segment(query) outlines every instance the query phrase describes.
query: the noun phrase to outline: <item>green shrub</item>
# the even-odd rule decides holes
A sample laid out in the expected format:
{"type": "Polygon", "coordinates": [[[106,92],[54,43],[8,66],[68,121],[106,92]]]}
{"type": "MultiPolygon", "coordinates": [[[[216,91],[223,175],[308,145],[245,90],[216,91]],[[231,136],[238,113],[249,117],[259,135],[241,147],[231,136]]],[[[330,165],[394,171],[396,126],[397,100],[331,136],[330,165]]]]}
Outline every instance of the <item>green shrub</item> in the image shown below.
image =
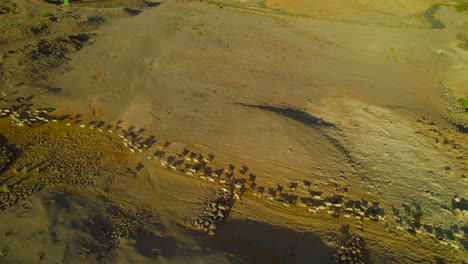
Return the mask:
{"type": "Polygon", "coordinates": [[[40,14],[39,17],[47,17],[54,16],[50,13],[47,12],[40,14]]]}
{"type": "Polygon", "coordinates": [[[460,99],[460,102],[465,109],[465,111],[468,111],[468,100],[466,99],[460,99]]]}
{"type": "Polygon", "coordinates": [[[468,11],[468,2],[466,1],[457,1],[456,8],[458,12],[463,12],[468,11]]]}
{"type": "Polygon", "coordinates": [[[16,13],[15,10],[16,5],[14,3],[10,2],[2,1],[0,0],[0,14],[14,14],[16,13]]]}

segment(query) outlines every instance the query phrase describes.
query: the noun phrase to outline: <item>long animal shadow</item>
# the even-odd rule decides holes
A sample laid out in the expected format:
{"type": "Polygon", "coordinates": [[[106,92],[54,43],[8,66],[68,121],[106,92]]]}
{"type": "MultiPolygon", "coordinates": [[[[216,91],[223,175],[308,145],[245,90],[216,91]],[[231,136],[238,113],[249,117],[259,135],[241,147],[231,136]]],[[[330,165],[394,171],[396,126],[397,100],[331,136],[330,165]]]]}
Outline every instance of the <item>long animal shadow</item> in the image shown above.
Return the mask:
{"type": "Polygon", "coordinates": [[[326,122],[321,118],[312,115],[304,111],[296,109],[283,107],[279,107],[266,105],[254,105],[236,102],[234,104],[246,107],[255,108],[266,111],[272,112],[289,118],[302,123],[308,126],[319,126],[332,127],[338,129],[333,123],[326,122]]]}

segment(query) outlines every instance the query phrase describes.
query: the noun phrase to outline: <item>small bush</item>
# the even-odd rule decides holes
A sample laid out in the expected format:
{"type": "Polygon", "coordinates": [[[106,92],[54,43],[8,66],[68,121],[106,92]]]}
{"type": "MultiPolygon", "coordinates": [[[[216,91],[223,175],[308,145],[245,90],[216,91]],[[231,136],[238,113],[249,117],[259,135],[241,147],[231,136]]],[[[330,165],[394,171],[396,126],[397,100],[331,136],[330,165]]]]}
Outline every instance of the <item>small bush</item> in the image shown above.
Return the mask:
{"type": "Polygon", "coordinates": [[[0,14],[13,14],[17,13],[15,11],[16,5],[14,3],[1,0],[0,1],[0,14]]]}
{"type": "Polygon", "coordinates": [[[460,99],[460,102],[465,109],[466,112],[468,112],[468,100],[466,99],[460,99]]]}
{"type": "Polygon", "coordinates": [[[458,12],[463,12],[468,11],[468,2],[464,1],[457,1],[456,8],[458,12]]]}
{"type": "Polygon", "coordinates": [[[38,16],[40,17],[47,17],[54,16],[50,13],[46,12],[47,13],[43,13],[38,16]]]}

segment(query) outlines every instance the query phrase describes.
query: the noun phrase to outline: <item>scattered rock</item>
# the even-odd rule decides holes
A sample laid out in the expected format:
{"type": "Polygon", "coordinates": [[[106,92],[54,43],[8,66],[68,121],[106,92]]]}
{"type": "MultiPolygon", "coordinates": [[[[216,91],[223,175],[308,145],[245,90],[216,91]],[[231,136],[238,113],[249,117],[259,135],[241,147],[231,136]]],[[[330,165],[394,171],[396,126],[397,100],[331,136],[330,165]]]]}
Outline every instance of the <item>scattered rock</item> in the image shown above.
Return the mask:
{"type": "Polygon", "coordinates": [[[217,229],[219,224],[223,221],[230,208],[227,204],[232,203],[233,197],[232,187],[225,186],[218,189],[214,189],[208,192],[208,194],[200,204],[196,212],[196,219],[189,218],[183,219],[186,224],[195,229],[201,231],[208,232],[208,235],[215,235],[217,229]]]}
{"type": "Polygon", "coordinates": [[[366,249],[365,242],[363,238],[357,234],[353,233],[347,225],[346,225],[341,227],[341,233],[334,238],[334,242],[337,244],[338,248],[337,252],[334,255],[331,262],[333,264],[345,264],[352,263],[359,264],[370,263],[368,253],[366,249]]]}

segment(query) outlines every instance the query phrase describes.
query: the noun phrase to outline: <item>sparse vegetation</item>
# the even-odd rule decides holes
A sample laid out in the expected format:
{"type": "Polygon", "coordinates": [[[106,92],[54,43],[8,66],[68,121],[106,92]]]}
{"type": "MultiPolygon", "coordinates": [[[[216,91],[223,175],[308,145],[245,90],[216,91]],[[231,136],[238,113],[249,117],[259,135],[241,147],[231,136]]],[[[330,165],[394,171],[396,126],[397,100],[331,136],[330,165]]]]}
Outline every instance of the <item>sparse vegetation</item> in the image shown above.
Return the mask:
{"type": "MultiPolygon", "coordinates": [[[[340,19],[335,18],[315,16],[309,14],[303,13],[292,13],[287,11],[280,8],[272,7],[266,5],[265,1],[261,1],[255,4],[250,6],[238,1],[225,2],[221,2],[212,0],[196,0],[196,1],[213,5],[220,7],[220,8],[227,7],[235,8],[245,10],[241,13],[251,14],[250,15],[254,14],[259,15],[259,13],[270,14],[278,14],[291,16],[305,18],[312,18],[321,20],[332,21],[336,21],[350,24],[378,26],[396,28],[404,28],[423,29],[427,27],[421,26],[395,25],[389,24],[374,24],[366,22],[352,20],[339,18],[340,19]]],[[[446,4],[439,4],[442,5],[448,5],[446,4]]]]}
{"type": "Polygon", "coordinates": [[[459,12],[463,12],[468,11],[468,2],[466,1],[457,1],[457,4],[454,6],[456,6],[456,10],[459,12]]]}
{"type": "Polygon", "coordinates": [[[183,260],[187,255],[195,262],[205,261],[259,263],[311,262],[324,263],[418,263],[430,260],[440,263],[457,263],[466,253],[466,196],[462,187],[467,175],[463,161],[468,101],[462,83],[464,51],[456,46],[468,38],[461,27],[465,14],[455,11],[456,0],[441,9],[441,19],[453,14],[445,30],[429,30],[421,8],[413,6],[374,10],[369,4],[391,2],[372,0],[366,6],[346,3],[349,13],[327,12],[336,5],[323,0],[323,8],[298,7],[276,0],[237,1],[225,0],[163,1],[162,6],[140,10],[125,7],[107,8],[120,2],[103,0],[56,8],[41,2],[16,2],[16,15],[0,16],[4,24],[0,32],[0,89],[0,223],[0,263],[75,261],[83,263],[114,263],[122,260],[183,260]],[[392,29],[400,25],[423,25],[423,30],[392,29]],[[313,19],[299,18],[307,11],[313,19]]]}
{"type": "Polygon", "coordinates": [[[463,12],[468,11],[468,2],[464,0],[460,0],[458,1],[454,1],[457,3],[438,3],[435,5],[442,6],[451,7],[455,7],[456,11],[461,12],[463,12]]]}
{"type": "Polygon", "coordinates": [[[460,42],[458,44],[459,47],[463,49],[468,50],[468,36],[467,34],[459,33],[457,34],[457,38],[460,42]]]}
{"type": "Polygon", "coordinates": [[[460,99],[460,103],[461,103],[465,110],[465,112],[467,112],[468,114],[468,99],[460,99]]]}
{"type": "Polygon", "coordinates": [[[38,16],[41,17],[47,17],[54,16],[50,13],[46,12],[44,13],[42,13],[38,16]]]}
{"type": "Polygon", "coordinates": [[[14,14],[16,13],[15,8],[16,8],[16,4],[13,3],[8,1],[0,0],[0,14],[14,14]]]}

